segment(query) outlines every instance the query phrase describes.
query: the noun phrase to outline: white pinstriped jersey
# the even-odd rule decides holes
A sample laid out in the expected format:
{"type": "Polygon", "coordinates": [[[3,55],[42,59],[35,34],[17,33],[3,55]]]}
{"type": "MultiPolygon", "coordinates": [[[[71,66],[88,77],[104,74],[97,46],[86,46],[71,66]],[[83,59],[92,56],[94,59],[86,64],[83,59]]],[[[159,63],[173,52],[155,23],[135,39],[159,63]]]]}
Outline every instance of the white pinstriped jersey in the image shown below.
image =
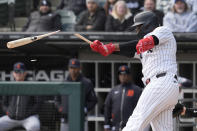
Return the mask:
{"type": "Polygon", "coordinates": [[[142,65],[142,72],[144,76],[145,77],[141,79],[145,82],[148,78],[151,78],[156,75],[160,73],[166,72],[170,73],[177,74],[177,73],[176,52],[177,48],[176,42],[174,37],[171,31],[167,27],[161,26],[162,27],[157,27],[154,31],[144,36],[144,38],[148,36],[152,35],[156,36],[159,40],[159,45],[157,45],[152,49],[135,56],[136,58],[140,58],[142,65]]]}

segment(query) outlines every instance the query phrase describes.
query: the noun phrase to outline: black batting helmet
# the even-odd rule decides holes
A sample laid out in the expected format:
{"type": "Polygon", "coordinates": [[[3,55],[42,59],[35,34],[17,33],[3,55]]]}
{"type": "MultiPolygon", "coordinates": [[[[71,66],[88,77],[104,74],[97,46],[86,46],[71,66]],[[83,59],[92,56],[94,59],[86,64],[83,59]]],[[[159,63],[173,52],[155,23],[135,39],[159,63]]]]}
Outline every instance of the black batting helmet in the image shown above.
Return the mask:
{"type": "Polygon", "coordinates": [[[137,27],[135,26],[142,25],[142,27],[141,27],[139,32],[138,33],[139,37],[142,37],[148,33],[149,33],[155,29],[155,28],[159,26],[159,23],[157,17],[153,12],[149,11],[143,11],[145,12],[138,13],[134,18],[134,23],[131,28],[134,29],[137,27]]]}

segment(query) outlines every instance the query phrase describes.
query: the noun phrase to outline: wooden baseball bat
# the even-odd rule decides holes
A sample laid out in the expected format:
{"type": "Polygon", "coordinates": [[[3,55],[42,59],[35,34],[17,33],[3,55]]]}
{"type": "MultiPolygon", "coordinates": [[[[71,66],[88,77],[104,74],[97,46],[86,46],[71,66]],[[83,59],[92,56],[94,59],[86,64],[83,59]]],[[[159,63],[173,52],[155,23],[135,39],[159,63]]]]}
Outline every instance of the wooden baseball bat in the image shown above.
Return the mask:
{"type": "Polygon", "coordinates": [[[90,44],[94,43],[81,35],[77,33],[74,34],[74,35],[79,38],[83,40],[89,44],[90,44]]]}
{"type": "Polygon", "coordinates": [[[41,35],[30,37],[23,38],[16,40],[11,41],[7,43],[7,47],[9,48],[13,48],[25,45],[33,42],[41,39],[46,37],[57,33],[61,31],[59,30],[57,31],[56,31],[48,33],[41,35]]]}

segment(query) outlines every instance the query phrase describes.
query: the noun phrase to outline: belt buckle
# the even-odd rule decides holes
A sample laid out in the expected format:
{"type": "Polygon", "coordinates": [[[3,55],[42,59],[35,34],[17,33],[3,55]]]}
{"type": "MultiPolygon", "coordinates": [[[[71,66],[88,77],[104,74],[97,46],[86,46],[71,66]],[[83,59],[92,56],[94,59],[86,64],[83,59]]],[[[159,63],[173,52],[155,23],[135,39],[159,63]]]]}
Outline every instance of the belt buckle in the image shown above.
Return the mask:
{"type": "Polygon", "coordinates": [[[150,79],[148,79],[145,81],[145,82],[147,86],[150,82],[150,79]]]}

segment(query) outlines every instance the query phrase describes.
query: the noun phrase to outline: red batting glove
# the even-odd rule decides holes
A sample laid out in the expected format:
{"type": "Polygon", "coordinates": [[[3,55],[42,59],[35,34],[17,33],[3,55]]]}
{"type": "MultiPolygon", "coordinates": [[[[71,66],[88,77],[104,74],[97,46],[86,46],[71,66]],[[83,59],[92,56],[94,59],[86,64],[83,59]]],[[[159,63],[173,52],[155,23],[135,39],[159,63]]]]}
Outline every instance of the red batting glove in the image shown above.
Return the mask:
{"type": "Polygon", "coordinates": [[[115,45],[111,43],[105,45],[98,40],[95,40],[91,45],[90,43],[90,47],[91,47],[93,51],[97,52],[104,56],[107,56],[115,51],[115,45]]]}
{"type": "Polygon", "coordinates": [[[155,44],[154,45],[154,40],[152,36],[149,36],[143,39],[139,40],[136,46],[137,54],[139,54],[146,51],[151,49],[154,48],[155,44]]]}
{"type": "Polygon", "coordinates": [[[92,44],[90,44],[91,49],[96,52],[100,52],[99,51],[100,46],[103,46],[103,42],[102,44],[99,40],[95,40],[92,44]]]}

